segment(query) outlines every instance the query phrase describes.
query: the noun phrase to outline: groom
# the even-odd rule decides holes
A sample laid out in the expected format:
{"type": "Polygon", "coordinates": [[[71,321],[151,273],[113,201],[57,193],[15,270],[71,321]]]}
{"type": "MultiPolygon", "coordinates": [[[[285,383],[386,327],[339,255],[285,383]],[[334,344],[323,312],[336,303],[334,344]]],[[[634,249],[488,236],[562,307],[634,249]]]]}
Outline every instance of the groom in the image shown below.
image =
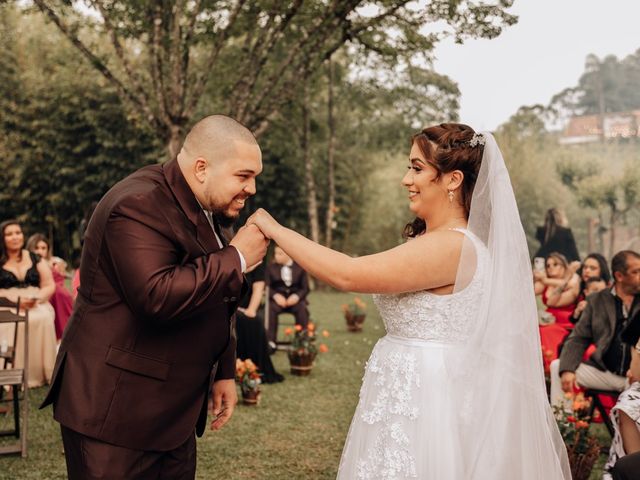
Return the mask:
{"type": "Polygon", "coordinates": [[[87,228],[82,256],[78,297],[60,347],[52,384],[43,405],[54,404],[54,417],[61,425],[69,478],[194,479],[196,462],[195,434],[201,436],[205,428],[209,388],[213,398],[213,430],[221,428],[231,417],[236,403],[234,311],[245,290],[244,271],[263,259],[268,242],[256,226],[243,226],[228,244],[220,229],[236,220],[247,198],[255,193],[255,178],[262,170],[261,152],[251,132],[231,118],[217,115],[203,118],[189,132],[177,158],[165,164],[144,167],[111,188],[98,205],[87,228]]]}

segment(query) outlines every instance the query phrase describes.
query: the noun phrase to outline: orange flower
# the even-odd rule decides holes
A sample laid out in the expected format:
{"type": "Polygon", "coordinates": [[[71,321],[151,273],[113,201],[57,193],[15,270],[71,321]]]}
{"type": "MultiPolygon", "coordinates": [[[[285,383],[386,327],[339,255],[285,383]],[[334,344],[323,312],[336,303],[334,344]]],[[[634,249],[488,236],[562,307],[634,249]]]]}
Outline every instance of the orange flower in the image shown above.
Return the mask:
{"type": "Polygon", "coordinates": [[[284,332],[286,336],[289,336],[293,334],[293,329],[289,327],[285,328],[284,332]]]}
{"type": "Polygon", "coordinates": [[[308,325],[308,330],[311,332],[315,331],[315,327],[316,328],[314,323],[313,322],[309,322],[308,325]]]}
{"type": "Polygon", "coordinates": [[[325,344],[320,344],[319,346],[319,350],[321,353],[325,353],[329,350],[327,345],[325,344]]]}
{"type": "Polygon", "coordinates": [[[328,330],[323,330],[322,332],[322,336],[326,338],[330,336],[330,334],[328,330]]]}
{"type": "Polygon", "coordinates": [[[256,371],[257,370],[257,366],[253,363],[251,359],[246,359],[245,361],[245,365],[248,370],[252,373],[256,371]]]}
{"type": "Polygon", "coordinates": [[[576,422],[576,428],[588,428],[589,426],[588,422],[581,420],[576,422]]]}
{"type": "Polygon", "coordinates": [[[295,325],[295,327],[294,327],[297,332],[303,331],[302,330],[302,326],[300,325],[295,325]]]}

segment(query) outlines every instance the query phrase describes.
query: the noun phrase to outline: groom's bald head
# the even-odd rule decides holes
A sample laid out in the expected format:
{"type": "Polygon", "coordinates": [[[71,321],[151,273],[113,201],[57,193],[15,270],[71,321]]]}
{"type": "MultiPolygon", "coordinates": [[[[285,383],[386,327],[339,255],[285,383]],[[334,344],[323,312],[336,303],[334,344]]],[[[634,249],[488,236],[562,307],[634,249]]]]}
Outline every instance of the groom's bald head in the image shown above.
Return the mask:
{"type": "Polygon", "coordinates": [[[248,146],[258,146],[257,142],[250,130],[232,118],[222,115],[212,115],[202,119],[195,124],[189,132],[186,137],[180,153],[187,160],[193,161],[198,157],[203,157],[212,162],[223,160],[237,148],[238,144],[244,144],[248,146]]]}
{"type": "Polygon", "coordinates": [[[256,140],[250,130],[232,118],[222,115],[211,115],[197,122],[187,135],[177,159],[178,163],[186,181],[201,205],[205,208],[230,219],[237,217],[247,198],[255,193],[255,178],[262,170],[261,152],[256,140]]]}

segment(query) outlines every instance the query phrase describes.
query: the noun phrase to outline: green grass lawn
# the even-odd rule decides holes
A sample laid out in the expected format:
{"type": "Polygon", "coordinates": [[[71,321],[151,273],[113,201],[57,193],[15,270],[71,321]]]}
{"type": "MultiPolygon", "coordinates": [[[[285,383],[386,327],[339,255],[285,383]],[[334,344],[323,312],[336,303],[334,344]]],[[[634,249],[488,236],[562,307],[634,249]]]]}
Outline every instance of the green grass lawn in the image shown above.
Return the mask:
{"type": "MultiPolygon", "coordinates": [[[[230,423],[219,432],[207,431],[198,442],[198,461],[197,478],[211,480],[280,479],[335,479],[342,447],[357,400],[364,365],[376,340],[384,333],[381,320],[367,296],[362,297],[369,305],[369,313],[362,333],[347,333],[340,305],[351,300],[353,295],[336,293],[314,292],[310,300],[311,313],[320,330],[328,329],[332,335],[326,340],[330,351],[317,359],[315,367],[310,377],[296,377],[289,374],[288,361],[284,352],[277,352],[273,357],[277,370],[286,375],[286,380],[279,384],[262,386],[263,393],[260,406],[239,405],[230,423]]],[[[37,406],[45,394],[45,388],[31,390],[31,404],[29,434],[29,457],[24,460],[15,456],[0,457],[0,479],[58,479],[67,478],[58,424],[52,420],[52,410],[37,411],[37,406]]],[[[595,425],[598,435],[604,442],[609,441],[602,425],[595,425]]],[[[0,429],[9,426],[11,418],[1,415],[0,429]]],[[[601,478],[599,469],[592,474],[592,480],[601,478]]],[[[606,459],[602,455],[600,464],[606,459]]]]}

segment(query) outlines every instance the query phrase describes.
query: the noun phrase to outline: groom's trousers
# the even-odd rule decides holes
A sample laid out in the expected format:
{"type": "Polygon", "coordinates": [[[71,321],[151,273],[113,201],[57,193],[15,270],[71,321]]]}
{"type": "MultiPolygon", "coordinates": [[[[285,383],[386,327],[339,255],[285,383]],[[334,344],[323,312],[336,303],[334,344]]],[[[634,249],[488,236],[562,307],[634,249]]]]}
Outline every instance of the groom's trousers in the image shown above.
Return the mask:
{"type": "Polygon", "coordinates": [[[126,479],[147,480],[191,480],[195,479],[196,463],[196,446],[195,433],[191,435],[187,441],[173,450],[160,452],[152,451],[135,450],[117,446],[102,442],[61,426],[68,476],[69,480],[122,480],[126,479]]]}

